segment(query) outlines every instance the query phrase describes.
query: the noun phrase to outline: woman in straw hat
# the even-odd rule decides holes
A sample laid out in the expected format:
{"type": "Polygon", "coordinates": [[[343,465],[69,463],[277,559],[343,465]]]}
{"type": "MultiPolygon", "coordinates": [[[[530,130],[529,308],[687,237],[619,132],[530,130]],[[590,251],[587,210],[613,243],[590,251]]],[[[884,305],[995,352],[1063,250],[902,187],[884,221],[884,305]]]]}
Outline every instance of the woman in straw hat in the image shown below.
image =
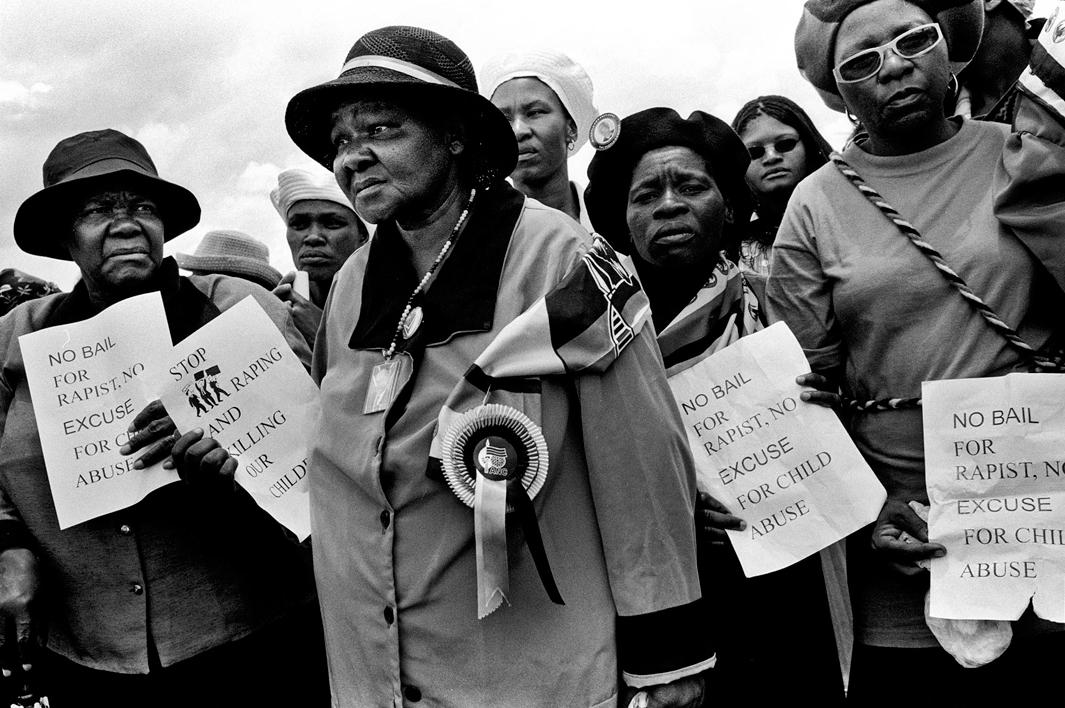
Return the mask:
{"type": "Polygon", "coordinates": [[[124,298],[157,290],[161,294],[171,335],[178,342],[248,295],[257,299],[304,362],[311,356],[286,309],[268,291],[242,280],[219,275],[180,277],[174,259],[163,258],[163,243],[196,225],[201,211],[189,190],[160,178],[142,144],[114,129],[77,134],[58,143],[44,163],[44,188],[21,204],[14,222],[15,243],[30,254],[76,262],[83,276],[69,294],[57,294],[20,305],[0,321],[0,555],[3,668],[6,675],[32,667],[32,677],[42,675],[53,706],[324,705],[326,680],[319,622],[307,553],[232,483],[236,462],[200,429],[180,435],[157,404],[136,417],[126,453],[156,442],[132,466],[131,473],[167,454],[184,481],[164,487],[133,506],[63,530],[59,528],[18,339],[22,334],[87,319],[124,298]],[[267,681],[263,668],[275,666],[280,656],[292,671],[293,681],[267,681]]]}
{"type": "Polygon", "coordinates": [[[301,92],[288,104],[288,133],[305,152],[330,168],[360,215],[378,226],[372,241],[348,260],[334,282],[315,349],[314,374],[321,384],[323,416],[311,457],[313,543],[335,702],[342,707],[425,702],[442,706],[612,706],[641,690],[637,705],[696,706],[702,701],[703,673],[714,662],[703,633],[690,630],[703,624],[695,557],[694,476],[690,455],[647,319],[646,299],[603,241],[593,243],[574,221],[509,187],[517,152],[513,133],[500,111],[479,94],[470,61],[454,42],[415,27],[385,27],[357,40],[337,79],[301,92]],[[619,666],[627,688],[618,691],[619,666]]]}
{"type": "Polygon", "coordinates": [[[947,549],[930,538],[917,510],[927,503],[920,397],[923,380],[995,376],[1053,365],[1053,357],[1045,350],[1061,305],[1043,266],[1060,273],[1062,249],[1040,262],[994,214],[995,179],[1010,137],[1006,126],[947,117],[944,107],[958,71],[977,49],[984,14],[982,0],[809,0],[795,36],[799,68],[831,106],[853,113],[869,133],[797,186],[780,227],[767,287],[770,317],[786,321],[801,342],[813,368],[828,389],[839,388],[853,403],[849,424],[852,437],[888,491],[888,498],[869,535],[851,539],[849,575],[855,604],[856,640],[850,698],[861,705],[894,705],[917,696],[929,704],[990,704],[1007,700],[1033,701],[1057,681],[1051,655],[1061,656],[1062,628],[1039,619],[1029,610],[1017,623],[1012,644],[1002,657],[977,670],[961,667],[989,661],[1006,649],[1000,635],[986,634],[969,640],[926,620],[927,560],[944,556],[947,549]],[[961,292],[965,282],[980,302],[961,292]],[[1024,674],[1023,685],[1005,678],[1024,674]]]}
{"type": "Polygon", "coordinates": [[[589,129],[597,114],[593,101],[593,85],[585,70],[566,55],[555,50],[534,50],[503,54],[490,59],[481,70],[482,91],[509,121],[518,144],[518,161],[511,176],[516,187],[525,194],[566,213],[590,230],[591,225],[582,202],[583,190],[569,179],[568,159],[588,141],[589,129]]]}
{"type": "Polygon", "coordinates": [[[287,169],[279,173],[277,187],[270,191],[271,202],[286,225],[286,238],[297,270],[307,274],[308,298],[294,290],[295,273],[285,274],[274,293],[290,305],[295,321],[309,343],[314,342],[325,302],[334,277],[349,256],[368,239],[367,229],[330,173],[315,174],[299,169],[287,169]]]}

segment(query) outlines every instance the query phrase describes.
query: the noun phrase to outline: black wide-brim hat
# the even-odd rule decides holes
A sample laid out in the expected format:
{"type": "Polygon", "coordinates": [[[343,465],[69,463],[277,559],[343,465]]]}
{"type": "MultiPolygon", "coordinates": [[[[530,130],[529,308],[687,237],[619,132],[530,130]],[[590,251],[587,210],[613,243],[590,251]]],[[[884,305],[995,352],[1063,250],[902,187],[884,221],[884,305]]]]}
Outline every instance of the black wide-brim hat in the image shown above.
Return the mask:
{"type": "Polygon", "coordinates": [[[616,142],[595,154],[588,167],[588,185],[585,192],[585,202],[589,218],[596,232],[604,237],[620,253],[630,254],[631,243],[626,217],[628,195],[635,167],[646,153],[664,147],[686,147],[707,160],[709,171],[732,210],[734,219],[743,222],[750,216],[753,201],[744,177],[751,159],[743,142],[727,123],[708,113],[694,110],[686,120],[671,108],[657,107],[641,111],[621,120],[616,142]]]}
{"type": "Polygon", "coordinates": [[[140,193],[156,202],[164,225],[164,240],[168,241],[194,227],[200,219],[200,207],[194,195],[185,188],[160,178],[154,164],[142,144],[118,131],[106,129],[81,133],[61,141],[52,149],[43,166],[43,188],[25,200],[16,213],[13,230],[16,243],[25,253],[63,260],[71,260],[66,244],[72,229],[73,210],[77,200],[86,198],[100,189],[128,189],[140,193]]]}
{"type": "Polygon", "coordinates": [[[450,40],[432,31],[410,26],[389,26],[366,33],[352,47],[337,79],[300,91],[288,104],[285,120],[289,135],[304,153],[332,172],[336,151],[330,139],[333,112],[343,104],[374,90],[386,90],[416,100],[430,112],[437,106],[451,108],[464,117],[468,133],[466,148],[472,156],[475,177],[482,182],[491,183],[510,174],[517,162],[517,145],[510,125],[501,112],[478,91],[474,69],[467,55],[450,40]]]}

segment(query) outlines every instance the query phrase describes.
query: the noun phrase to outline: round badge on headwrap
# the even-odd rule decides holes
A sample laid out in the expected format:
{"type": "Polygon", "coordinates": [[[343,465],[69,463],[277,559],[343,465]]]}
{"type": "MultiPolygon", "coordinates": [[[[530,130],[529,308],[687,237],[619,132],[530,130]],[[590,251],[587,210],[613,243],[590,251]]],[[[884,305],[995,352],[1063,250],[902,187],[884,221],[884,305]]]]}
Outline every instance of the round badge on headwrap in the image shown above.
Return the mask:
{"type": "MultiPolygon", "coordinates": [[[[473,507],[478,475],[494,481],[520,480],[529,498],[534,498],[545,482],[549,462],[547,443],[539,426],[521,412],[508,406],[497,404],[485,404],[466,412],[458,418],[444,436],[442,448],[442,464],[446,481],[457,497],[468,506],[473,507]]],[[[507,510],[513,511],[512,505],[508,503],[507,510]]]]}
{"type": "Polygon", "coordinates": [[[608,112],[600,115],[592,121],[589,131],[589,141],[596,150],[606,150],[616,143],[620,135],[621,125],[621,120],[616,114],[608,112]]]}

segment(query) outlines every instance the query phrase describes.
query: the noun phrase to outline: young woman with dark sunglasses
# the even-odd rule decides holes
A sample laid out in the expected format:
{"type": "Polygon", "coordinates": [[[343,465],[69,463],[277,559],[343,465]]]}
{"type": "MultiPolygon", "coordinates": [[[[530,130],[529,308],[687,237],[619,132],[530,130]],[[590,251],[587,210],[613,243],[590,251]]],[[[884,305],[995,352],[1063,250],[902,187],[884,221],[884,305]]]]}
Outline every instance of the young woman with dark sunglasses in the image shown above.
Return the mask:
{"type": "Polygon", "coordinates": [[[739,244],[733,244],[730,254],[743,270],[762,276],[768,275],[771,250],[782,215],[793,190],[800,181],[827,161],[831,148],[802,108],[786,97],[768,94],[754,99],[744,105],[733,120],[732,127],[740,136],[752,158],[746,174],[747,183],[755,199],[757,218],[750,223],[739,244]]]}

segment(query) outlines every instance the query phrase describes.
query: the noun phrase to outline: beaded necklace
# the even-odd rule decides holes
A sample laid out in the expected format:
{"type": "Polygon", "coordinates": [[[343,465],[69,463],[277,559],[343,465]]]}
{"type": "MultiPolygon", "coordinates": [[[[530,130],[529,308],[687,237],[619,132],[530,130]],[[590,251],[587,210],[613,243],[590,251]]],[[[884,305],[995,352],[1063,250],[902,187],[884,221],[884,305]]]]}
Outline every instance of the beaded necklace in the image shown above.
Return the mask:
{"type": "Polygon", "coordinates": [[[384,355],[386,360],[392,360],[401,333],[407,340],[416,332],[422,321],[422,312],[421,307],[412,307],[412,303],[425,286],[444,259],[465,224],[477,193],[477,189],[472,189],[466,205],[447,240],[436,258],[409,297],[399,319],[393,336],[389,346],[384,355]]]}

